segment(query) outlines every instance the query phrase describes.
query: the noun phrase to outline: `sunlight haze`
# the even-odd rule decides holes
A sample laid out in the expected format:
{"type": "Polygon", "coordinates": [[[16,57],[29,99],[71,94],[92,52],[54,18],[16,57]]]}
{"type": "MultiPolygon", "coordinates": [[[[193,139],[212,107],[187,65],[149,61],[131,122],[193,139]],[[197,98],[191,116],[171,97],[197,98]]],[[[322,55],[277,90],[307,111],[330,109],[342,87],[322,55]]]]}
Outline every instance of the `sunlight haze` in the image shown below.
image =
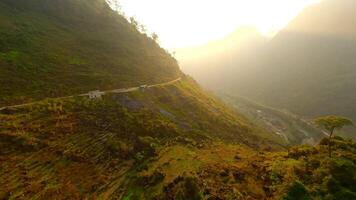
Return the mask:
{"type": "Polygon", "coordinates": [[[147,26],[148,31],[158,33],[161,45],[166,48],[172,49],[200,45],[212,40],[222,38],[240,27],[249,26],[255,27],[261,34],[268,37],[272,36],[291,21],[305,6],[318,2],[318,0],[248,0],[224,0],[216,1],[212,0],[208,1],[204,0],[179,0],[155,0],[151,1],[135,0],[120,0],[123,10],[127,16],[135,16],[140,22],[147,26]]]}

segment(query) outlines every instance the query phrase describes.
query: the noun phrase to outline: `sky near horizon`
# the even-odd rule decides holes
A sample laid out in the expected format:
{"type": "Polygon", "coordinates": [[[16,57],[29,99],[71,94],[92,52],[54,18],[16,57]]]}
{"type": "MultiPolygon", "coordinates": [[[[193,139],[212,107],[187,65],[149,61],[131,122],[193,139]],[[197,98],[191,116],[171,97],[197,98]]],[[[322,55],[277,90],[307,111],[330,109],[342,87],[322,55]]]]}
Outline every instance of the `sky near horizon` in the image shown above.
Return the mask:
{"type": "Polygon", "coordinates": [[[302,9],[309,5],[319,2],[321,0],[153,0],[149,1],[145,0],[119,0],[126,17],[134,16],[138,21],[146,26],[149,32],[156,32],[159,36],[160,43],[164,48],[173,49],[195,46],[203,44],[223,37],[241,27],[254,27],[264,36],[272,36],[277,32],[288,24],[302,9]]]}

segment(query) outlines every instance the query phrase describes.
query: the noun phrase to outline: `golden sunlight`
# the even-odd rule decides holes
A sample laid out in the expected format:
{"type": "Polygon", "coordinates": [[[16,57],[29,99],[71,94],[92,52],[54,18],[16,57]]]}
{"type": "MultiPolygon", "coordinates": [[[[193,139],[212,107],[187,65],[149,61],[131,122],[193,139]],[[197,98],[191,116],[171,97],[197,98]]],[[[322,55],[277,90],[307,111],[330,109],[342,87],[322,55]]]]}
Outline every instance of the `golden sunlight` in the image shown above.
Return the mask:
{"type": "Polygon", "coordinates": [[[265,36],[272,36],[282,28],[288,24],[305,6],[319,2],[319,0],[224,0],[193,0],[154,0],[150,1],[138,0],[120,0],[124,12],[128,16],[134,16],[142,23],[146,25],[149,31],[158,33],[161,45],[167,48],[179,48],[199,45],[209,41],[224,37],[238,28],[247,26],[256,28],[259,32],[265,36]]]}

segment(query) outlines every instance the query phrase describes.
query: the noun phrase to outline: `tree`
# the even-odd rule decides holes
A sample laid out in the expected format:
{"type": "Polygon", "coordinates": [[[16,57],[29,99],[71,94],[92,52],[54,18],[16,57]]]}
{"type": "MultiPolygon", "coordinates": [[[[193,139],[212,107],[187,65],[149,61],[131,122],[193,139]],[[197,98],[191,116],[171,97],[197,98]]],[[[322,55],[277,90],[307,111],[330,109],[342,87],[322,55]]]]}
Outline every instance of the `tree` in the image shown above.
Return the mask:
{"type": "Polygon", "coordinates": [[[141,24],[140,23],[140,28],[141,32],[146,34],[147,33],[147,29],[145,25],[141,24]]]}
{"type": "Polygon", "coordinates": [[[317,126],[328,131],[329,133],[328,145],[329,151],[329,156],[331,159],[331,141],[335,130],[341,129],[345,126],[353,125],[353,122],[349,119],[343,117],[337,116],[323,116],[325,117],[320,117],[315,119],[314,121],[317,126]]]}
{"type": "Polygon", "coordinates": [[[152,33],[152,36],[151,36],[154,41],[157,42],[158,42],[159,37],[158,37],[157,33],[152,33]]]}
{"type": "Polygon", "coordinates": [[[135,17],[131,16],[133,17],[130,17],[130,22],[133,27],[138,30],[139,24],[135,17]]]}
{"type": "Polygon", "coordinates": [[[108,3],[113,9],[114,10],[120,14],[123,14],[121,5],[119,1],[120,0],[106,0],[108,3]]]}

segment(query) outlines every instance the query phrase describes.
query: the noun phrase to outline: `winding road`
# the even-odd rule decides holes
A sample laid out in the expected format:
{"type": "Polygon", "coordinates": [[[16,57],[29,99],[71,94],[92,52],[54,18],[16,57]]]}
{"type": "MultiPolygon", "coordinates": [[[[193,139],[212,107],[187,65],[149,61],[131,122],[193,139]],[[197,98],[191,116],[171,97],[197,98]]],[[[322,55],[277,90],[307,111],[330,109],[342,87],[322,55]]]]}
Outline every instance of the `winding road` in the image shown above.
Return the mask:
{"type": "MultiPolygon", "coordinates": [[[[168,82],[158,84],[148,85],[141,85],[136,87],[126,88],[116,89],[112,90],[100,91],[96,91],[96,92],[101,94],[99,95],[102,95],[110,93],[127,93],[140,90],[140,88],[144,88],[143,89],[147,88],[151,88],[155,87],[171,85],[181,80],[182,78],[180,77],[176,79],[168,82]]],[[[2,107],[1,106],[0,111],[9,108],[16,108],[31,105],[32,105],[44,100],[38,100],[40,101],[36,101],[28,103],[15,105],[2,107]]],[[[76,96],[89,96],[90,92],[88,92],[88,93],[76,95],[62,97],[52,98],[53,99],[65,99],[72,98],[76,96]]]]}

